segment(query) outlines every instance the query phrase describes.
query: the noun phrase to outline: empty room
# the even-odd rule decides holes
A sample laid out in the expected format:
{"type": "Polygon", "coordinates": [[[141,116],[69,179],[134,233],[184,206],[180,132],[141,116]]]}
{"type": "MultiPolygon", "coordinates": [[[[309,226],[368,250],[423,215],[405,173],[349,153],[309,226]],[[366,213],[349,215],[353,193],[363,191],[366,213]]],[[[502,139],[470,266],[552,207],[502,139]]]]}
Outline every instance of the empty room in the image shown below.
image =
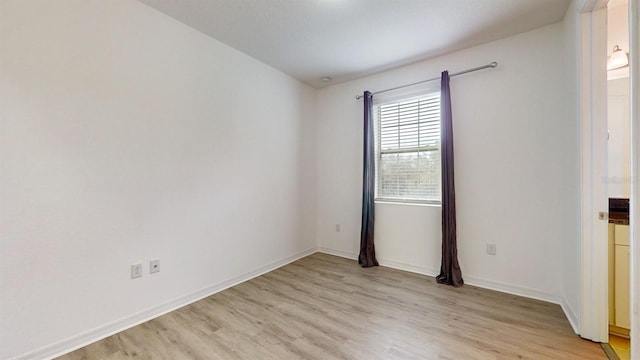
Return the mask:
{"type": "Polygon", "coordinates": [[[638,0],[0,0],[0,359],[640,359],[640,327],[637,213],[640,184],[637,180],[640,106],[638,0]],[[615,102],[621,131],[607,129],[607,81],[615,71],[616,89],[628,100],[615,102]],[[607,150],[620,136],[626,140],[616,163],[628,169],[622,178],[607,171],[607,150]],[[612,209],[608,184],[628,188],[612,209]],[[627,238],[614,259],[607,249],[623,232],[627,238]],[[607,42],[607,19],[616,32],[615,44],[607,42]],[[609,273],[614,263],[625,264],[626,275],[609,273]],[[614,211],[627,222],[613,224],[614,211]]]}

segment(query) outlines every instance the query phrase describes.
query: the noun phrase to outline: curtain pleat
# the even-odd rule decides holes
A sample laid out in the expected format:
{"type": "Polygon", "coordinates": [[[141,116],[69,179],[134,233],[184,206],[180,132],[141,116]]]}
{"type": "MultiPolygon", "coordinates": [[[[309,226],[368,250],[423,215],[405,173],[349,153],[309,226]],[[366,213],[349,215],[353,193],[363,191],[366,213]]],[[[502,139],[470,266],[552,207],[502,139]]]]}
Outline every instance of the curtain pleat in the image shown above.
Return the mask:
{"type": "Polygon", "coordinates": [[[364,91],[364,119],[363,174],[362,207],[361,238],[358,262],[363,267],[379,266],[375,256],[374,237],[374,230],[375,208],[374,200],[375,192],[375,156],[373,128],[372,105],[372,94],[368,91],[364,91]]]}
{"type": "Polygon", "coordinates": [[[454,159],[453,134],[451,102],[448,71],[443,71],[441,79],[441,169],[442,191],[442,254],[440,274],[436,278],[438,283],[446,284],[458,287],[463,285],[463,280],[457,257],[456,220],[454,174],[454,159]]]}

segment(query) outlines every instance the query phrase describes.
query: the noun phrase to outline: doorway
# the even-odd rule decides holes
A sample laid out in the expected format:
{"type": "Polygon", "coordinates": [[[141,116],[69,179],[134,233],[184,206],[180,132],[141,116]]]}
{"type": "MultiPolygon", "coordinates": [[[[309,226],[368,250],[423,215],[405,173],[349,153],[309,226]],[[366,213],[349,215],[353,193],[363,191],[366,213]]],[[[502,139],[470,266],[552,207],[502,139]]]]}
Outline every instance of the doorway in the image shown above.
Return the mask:
{"type": "MultiPolygon", "coordinates": [[[[640,196],[638,178],[640,127],[638,101],[639,88],[638,73],[639,67],[637,54],[639,49],[638,0],[629,0],[625,5],[615,0],[608,2],[611,7],[627,8],[629,45],[625,51],[629,53],[630,66],[628,66],[627,85],[613,84],[628,89],[628,106],[620,105],[617,110],[625,109],[629,111],[630,124],[626,137],[629,141],[628,149],[623,152],[629,155],[630,168],[628,176],[609,173],[607,150],[609,146],[607,117],[608,81],[607,61],[613,50],[609,45],[607,37],[607,0],[584,0],[580,18],[581,43],[580,47],[581,127],[582,159],[581,163],[582,221],[582,304],[580,320],[580,335],[585,338],[604,343],[609,342],[609,317],[615,320],[616,314],[609,313],[609,303],[615,303],[608,291],[609,282],[616,282],[615,278],[609,279],[608,266],[611,262],[615,266],[615,244],[608,243],[608,223],[607,219],[609,194],[609,184],[622,185],[627,182],[628,194],[621,194],[621,198],[628,197],[630,206],[629,226],[627,226],[628,240],[625,247],[630,271],[619,270],[619,274],[627,274],[629,304],[621,306],[621,310],[627,310],[630,315],[625,325],[630,329],[631,341],[630,359],[640,359],[638,336],[632,336],[640,321],[638,314],[638,302],[640,291],[637,274],[638,242],[639,235],[636,220],[640,220],[638,209],[640,196]],[[613,261],[608,257],[611,246],[613,261]]],[[[611,165],[625,163],[624,158],[617,158],[611,165]]],[[[619,233],[624,233],[625,228],[619,227],[619,233]]],[[[626,288],[620,284],[619,289],[626,288]]]]}
{"type": "Polygon", "coordinates": [[[607,151],[607,186],[609,222],[608,227],[608,276],[609,344],[620,360],[630,360],[630,324],[631,320],[630,283],[630,259],[629,202],[631,190],[631,153],[630,108],[629,95],[630,91],[628,58],[629,40],[629,19],[628,0],[610,0],[607,6],[607,125],[608,132],[607,151]]]}

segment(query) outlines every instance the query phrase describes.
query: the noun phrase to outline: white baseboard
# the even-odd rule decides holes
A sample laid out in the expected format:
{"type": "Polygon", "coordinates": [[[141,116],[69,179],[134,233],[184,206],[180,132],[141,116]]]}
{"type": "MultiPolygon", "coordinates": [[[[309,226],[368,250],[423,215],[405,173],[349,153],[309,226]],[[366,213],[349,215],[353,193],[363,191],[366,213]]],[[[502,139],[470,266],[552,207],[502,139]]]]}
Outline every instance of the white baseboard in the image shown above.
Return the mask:
{"type": "MultiPolygon", "coordinates": [[[[560,304],[559,298],[551,294],[528,288],[506,283],[499,282],[482,278],[463,274],[463,277],[466,284],[501,292],[549,302],[556,304],[560,304]]],[[[435,277],[439,273],[439,269],[429,268],[419,265],[405,263],[378,257],[377,260],[381,266],[412,272],[428,276],[435,277]]],[[[357,254],[344,251],[321,247],[317,251],[324,253],[351,259],[357,259],[357,254]]]]}
{"type": "Polygon", "coordinates": [[[131,315],[72,337],[11,358],[11,360],[51,359],[82,347],[112,335],[160,316],[241,283],[271,271],[316,252],[316,248],[310,248],[260,267],[246,273],[206,287],[197,291],[190,293],[140,312],[131,315]]]}
{"type": "MultiPolygon", "coordinates": [[[[424,267],[406,263],[400,262],[395,261],[377,257],[378,263],[382,266],[429,276],[435,276],[436,274],[435,270],[424,267]]],[[[341,257],[354,260],[358,260],[358,255],[350,252],[322,247],[318,247],[316,251],[327,254],[341,257]]]]}
{"type": "Polygon", "coordinates": [[[467,276],[463,275],[466,284],[484,288],[491,290],[507,293],[514,295],[530,298],[556,304],[560,306],[564,313],[575,334],[579,335],[578,318],[575,312],[564,298],[548,293],[524,287],[478,278],[471,276],[467,276]]]}
{"type": "Polygon", "coordinates": [[[357,254],[341,250],[332,249],[323,247],[318,247],[316,252],[319,252],[327,254],[345,258],[355,260],[359,259],[357,254]]]}
{"type": "Polygon", "coordinates": [[[572,328],[575,334],[578,335],[580,334],[578,322],[578,318],[575,311],[574,310],[569,304],[567,300],[563,297],[562,297],[560,305],[572,328]]]}
{"type": "Polygon", "coordinates": [[[465,284],[510,294],[547,302],[560,305],[559,297],[549,293],[525,287],[476,277],[462,274],[465,284]]]}
{"type": "MultiPolygon", "coordinates": [[[[357,254],[341,250],[319,247],[305,250],[216,284],[211,285],[199,290],[118,320],[50,345],[10,358],[12,360],[50,359],[59,356],[135,326],[241,283],[264,274],[316,252],[320,252],[353,260],[357,260],[357,254]]],[[[577,316],[566,300],[547,293],[527,288],[466,275],[462,275],[466,284],[497,291],[553,303],[561,306],[574,331],[578,335],[577,316]]],[[[378,258],[379,264],[383,266],[433,277],[437,275],[438,270],[417,265],[378,258]]]]}
{"type": "Polygon", "coordinates": [[[436,277],[435,276],[440,273],[434,269],[422,266],[410,264],[382,258],[378,258],[378,263],[382,266],[419,274],[432,277],[436,277]]]}
{"type": "MultiPolygon", "coordinates": [[[[528,288],[481,278],[462,274],[466,284],[492,290],[533,299],[540,300],[560,305],[574,332],[579,335],[578,318],[575,312],[565,299],[552,294],[528,288]]],[[[378,262],[382,266],[388,267],[434,277],[439,274],[439,270],[417,265],[409,264],[386,259],[378,258],[378,262]]],[[[323,247],[318,247],[319,252],[351,259],[357,259],[357,254],[323,247]]]]}
{"type": "MultiPolygon", "coordinates": [[[[529,288],[467,275],[463,274],[463,277],[466,284],[500,292],[516,295],[557,304],[563,306],[559,297],[552,294],[529,288]]],[[[439,273],[439,269],[428,268],[420,265],[410,264],[382,258],[378,257],[378,261],[381,266],[388,267],[434,277],[439,273]]],[[[357,259],[357,255],[349,252],[321,247],[317,251],[351,259],[357,259]]],[[[572,322],[569,314],[566,314],[570,322],[572,322]]],[[[573,320],[575,323],[575,315],[573,320]]]]}

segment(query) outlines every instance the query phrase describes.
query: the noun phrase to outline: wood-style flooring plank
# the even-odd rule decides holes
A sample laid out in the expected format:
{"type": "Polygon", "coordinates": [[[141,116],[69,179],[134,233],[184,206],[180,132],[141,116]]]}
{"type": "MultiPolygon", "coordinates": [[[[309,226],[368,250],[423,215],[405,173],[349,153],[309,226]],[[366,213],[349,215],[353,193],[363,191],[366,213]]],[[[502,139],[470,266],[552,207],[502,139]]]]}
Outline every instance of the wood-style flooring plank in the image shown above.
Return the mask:
{"type": "Polygon", "coordinates": [[[288,265],[58,358],[64,360],[95,359],[348,359],[457,359],[474,360],[519,359],[607,359],[599,344],[584,340],[575,335],[558,305],[488,290],[467,285],[457,288],[436,284],[434,278],[384,267],[362,268],[354,261],[325,254],[316,253],[288,265]]]}

